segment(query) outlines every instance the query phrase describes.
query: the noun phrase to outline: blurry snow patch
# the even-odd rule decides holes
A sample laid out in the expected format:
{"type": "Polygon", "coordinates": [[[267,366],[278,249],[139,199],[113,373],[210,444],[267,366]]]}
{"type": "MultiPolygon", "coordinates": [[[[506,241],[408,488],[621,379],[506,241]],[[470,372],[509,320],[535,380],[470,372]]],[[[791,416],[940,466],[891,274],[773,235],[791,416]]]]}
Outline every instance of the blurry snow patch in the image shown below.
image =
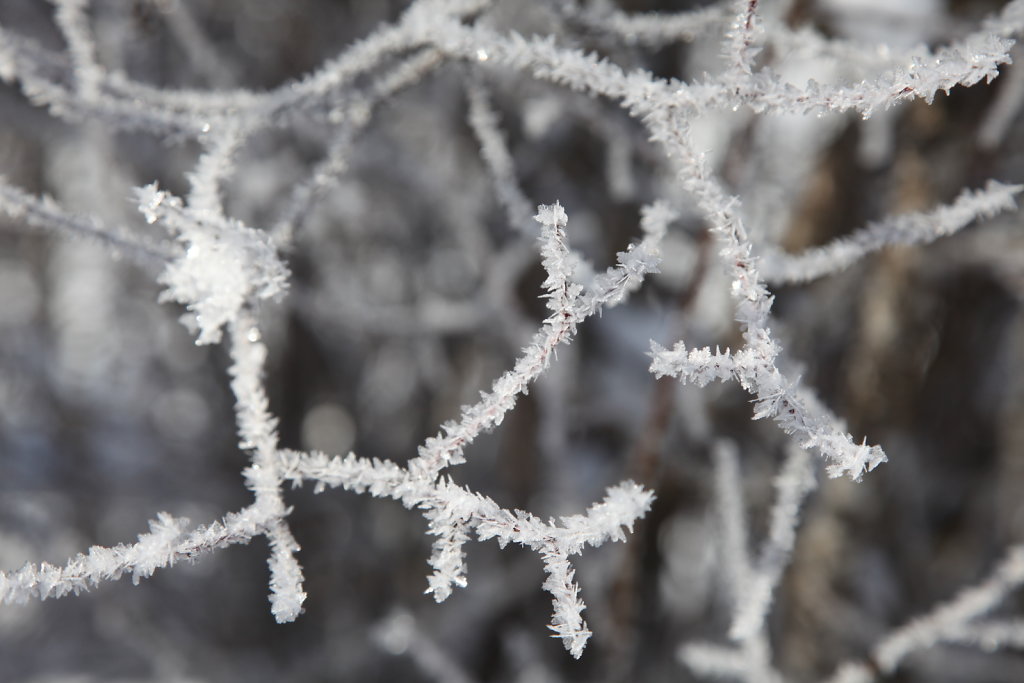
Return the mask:
{"type": "Polygon", "coordinates": [[[28,326],[38,312],[40,301],[40,291],[27,265],[22,263],[6,259],[0,262],[0,329],[16,329],[28,326]]]}
{"type": "Polygon", "coordinates": [[[347,410],[341,405],[331,402],[326,402],[314,406],[307,411],[303,419],[301,431],[303,445],[306,450],[314,450],[334,454],[345,454],[354,446],[356,431],[355,422],[347,410]]]}
{"type": "Polygon", "coordinates": [[[565,106],[557,97],[538,97],[525,101],[523,109],[523,124],[526,135],[532,140],[536,140],[546,135],[555,123],[563,118],[565,106]]]}
{"type": "Polygon", "coordinates": [[[674,289],[682,289],[693,278],[698,259],[697,252],[693,240],[687,235],[676,232],[671,232],[666,235],[661,244],[662,258],[660,269],[655,278],[664,282],[674,289]]]}
{"type": "Polygon", "coordinates": [[[153,423],[163,438],[178,440],[192,440],[201,437],[209,425],[210,406],[202,395],[195,391],[184,387],[162,392],[153,403],[152,412],[153,423]]]}
{"type": "Polygon", "coordinates": [[[836,27],[845,37],[871,43],[885,43],[895,47],[908,47],[927,41],[938,34],[945,20],[944,4],[938,0],[820,0],[820,7],[835,21],[836,27]]]}
{"type": "Polygon", "coordinates": [[[659,577],[659,595],[666,608],[683,621],[694,619],[706,610],[709,598],[713,594],[712,585],[714,565],[714,550],[716,543],[714,525],[704,518],[678,514],[667,521],[660,532],[658,544],[666,569],[659,577]]]}

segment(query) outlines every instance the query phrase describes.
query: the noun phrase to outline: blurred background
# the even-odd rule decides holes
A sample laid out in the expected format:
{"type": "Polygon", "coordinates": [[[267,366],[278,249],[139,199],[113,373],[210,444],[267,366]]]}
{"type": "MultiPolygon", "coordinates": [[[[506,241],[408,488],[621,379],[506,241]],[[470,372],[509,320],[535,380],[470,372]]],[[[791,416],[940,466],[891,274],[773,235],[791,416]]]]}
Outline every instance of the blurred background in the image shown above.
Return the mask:
{"type": "MultiPolygon", "coordinates": [[[[224,192],[225,212],[254,227],[294,235],[285,257],[293,274],[287,297],[261,311],[271,355],[267,380],[283,446],[407,461],[422,441],[506,370],[545,316],[530,227],[504,209],[470,121],[472,92],[490,102],[514,163],[515,178],[531,205],[560,201],[569,214],[569,241],[602,269],[637,235],[641,206],[665,198],[684,213],[666,239],[663,268],[628,303],[591,320],[498,430],[475,443],[452,477],[502,504],[546,516],[580,512],[621,479],[632,478],[657,492],[655,507],[627,542],[587,550],[576,564],[593,639],[578,662],[548,635],[550,601],[536,554],[491,542],[468,544],[469,585],[440,606],[425,594],[429,543],[422,517],[392,501],[306,487],[286,494],[307,580],[306,613],[293,624],[275,625],[267,601],[266,542],[261,538],[158,573],[137,587],[122,579],[75,598],[0,607],[0,681],[695,681],[675,653],[690,639],[724,641],[730,618],[721,571],[709,449],[722,437],[738,444],[753,543],[760,543],[786,438],[771,422],[752,422],[750,396],[735,384],[688,387],[647,373],[649,342],[741,345],[716,245],[645,129],[617,106],[507,71],[454,62],[436,64],[413,83],[378,101],[379,80],[410,51],[355,80],[338,116],[287,116],[245,142],[224,192]],[[311,199],[295,198],[330,153],[342,162],[311,199]],[[346,118],[362,97],[371,104],[365,126],[346,118]]],[[[888,249],[833,277],[776,290],[774,327],[799,375],[861,437],[884,446],[891,460],[859,483],[826,480],[806,503],[797,546],[768,623],[775,664],[792,681],[818,680],[847,658],[862,658],[881,635],[986,575],[1010,544],[1024,540],[1024,247],[1019,214],[1006,214],[929,246],[888,249]]],[[[160,302],[159,268],[92,242],[48,233],[0,216],[0,569],[64,560],[90,546],[131,542],[162,509],[202,525],[248,504],[223,348],[195,345],[176,305],[160,302]]],[[[874,115],[756,117],[748,111],[716,112],[694,123],[699,146],[737,196],[757,239],[796,251],[823,243],[890,214],[930,209],[989,179],[1024,181],[1024,124],[1016,114],[1024,92],[1024,69],[1014,64],[996,81],[874,115]]],[[[88,13],[101,65],[160,88],[267,90],[302,76],[405,10],[406,2],[319,0],[93,0],[88,13]]],[[[0,172],[10,184],[132,233],[165,241],[137,213],[131,189],[151,182],[182,196],[201,149],[193,138],[132,127],[89,113],[56,116],[27,96],[0,60],[0,172]]],[[[651,44],[614,35],[585,19],[608,12],[684,11],[709,3],[499,0],[474,20],[503,31],[554,34],[558,44],[596,51],[624,67],[689,80],[721,69],[721,22],[692,41],[651,44]]],[[[900,49],[961,36],[1004,3],[979,0],[794,0],[762,8],[791,28],[900,49]]],[[[1024,681],[1022,653],[950,647],[915,654],[887,681],[1024,681]]],[[[66,49],[47,1],[2,0],[0,41],[33,48],[44,67],[66,73],[66,49]]],[[[761,58],[792,82],[858,80],[886,55],[866,53],[862,61],[812,59],[778,41],[761,58]]],[[[1020,595],[1002,608],[1019,615],[1020,595]]]]}

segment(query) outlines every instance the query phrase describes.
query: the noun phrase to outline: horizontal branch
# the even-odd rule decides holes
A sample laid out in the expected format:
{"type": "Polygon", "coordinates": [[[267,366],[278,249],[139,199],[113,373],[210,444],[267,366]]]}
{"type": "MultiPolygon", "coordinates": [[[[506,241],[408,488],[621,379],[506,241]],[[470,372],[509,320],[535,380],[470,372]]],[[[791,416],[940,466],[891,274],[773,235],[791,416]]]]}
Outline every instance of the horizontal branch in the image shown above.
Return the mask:
{"type": "Polygon", "coordinates": [[[60,207],[53,199],[45,195],[38,197],[29,194],[0,178],[0,210],[15,220],[37,229],[62,234],[70,237],[91,239],[108,247],[142,265],[164,265],[173,258],[172,250],[154,241],[144,240],[124,230],[105,225],[96,217],[73,214],[60,207]]]}
{"type": "Polygon", "coordinates": [[[87,553],[79,554],[60,567],[47,563],[27,564],[19,570],[0,573],[0,603],[23,603],[30,599],[58,598],[88,590],[103,582],[117,580],[125,574],[131,574],[134,583],[153,574],[156,569],[172,566],[183,560],[192,560],[213,550],[235,544],[246,544],[253,538],[266,532],[273,520],[259,514],[253,506],[225,516],[223,520],[187,533],[185,529],[189,520],[161,513],[150,524],[150,532],[139,536],[137,543],[109,547],[93,546],[87,553]]]}
{"type": "Polygon", "coordinates": [[[1015,197],[1024,189],[1024,185],[1008,185],[990,179],[982,190],[965,190],[951,203],[926,212],[911,213],[897,216],[875,223],[821,247],[816,247],[794,255],[786,254],[776,249],[766,250],[760,263],[761,271],[766,280],[778,284],[808,281],[843,270],[865,256],[891,245],[926,244],[959,231],[976,221],[990,218],[1003,211],[1011,211],[1017,208],[1015,197]]]}
{"type": "Polygon", "coordinates": [[[580,601],[569,556],[580,553],[587,546],[598,546],[607,541],[626,541],[625,530],[632,531],[634,523],[646,514],[655,496],[630,480],[609,488],[604,499],[593,505],[584,513],[546,522],[524,511],[504,509],[490,498],[461,487],[443,478],[428,481],[421,474],[391,462],[359,458],[351,453],[344,457],[285,450],[279,454],[278,472],[282,479],[298,484],[313,480],[318,493],[328,486],[400,500],[407,508],[420,508],[429,523],[429,533],[436,536],[430,564],[434,569],[427,591],[440,601],[450,595],[452,586],[466,586],[463,546],[472,530],[480,541],[496,539],[501,547],[514,543],[533,549],[542,556],[548,576],[543,586],[553,597],[552,629],[575,658],[581,655],[591,633],[580,615],[585,605],[580,601]]]}

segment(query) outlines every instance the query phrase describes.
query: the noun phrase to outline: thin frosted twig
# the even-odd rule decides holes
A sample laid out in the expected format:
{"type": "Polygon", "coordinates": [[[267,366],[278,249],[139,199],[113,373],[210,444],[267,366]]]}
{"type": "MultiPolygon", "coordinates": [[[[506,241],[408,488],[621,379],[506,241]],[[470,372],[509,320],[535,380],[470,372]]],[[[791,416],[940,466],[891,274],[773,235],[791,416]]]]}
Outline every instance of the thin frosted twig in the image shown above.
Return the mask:
{"type": "Polygon", "coordinates": [[[461,420],[444,424],[440,433],[430,438],[420,447],[418,456],[410,464],[410,470],[420,472],[424,478],[433,479],[444,467],[464,462],[463,449],[482,432],[500,424],[504,416],[514,405],[518,396],[548,365],[556,346],[570,340],[582,318],[578,311],[577,301],[583,289],[572,280],[574,267],[566,242],[565,229],[568,219],[563,208],[557,204],[538,207],[537,221],[542,224],[541,245],[542,263],[548,276],[543,284],[552,314],[512,369],[497,380],[489,393],[484,394],[480,402],[463,408],[461,420]]]}
{"type": "Polygon", "coordinates": [[[617,10],[584,9],[572,17],[593,30],[597,30],[619,37],[628,44],[656,48],[676,42],[691,42],[705,35],[711,30],[725,22],[732,4],[731,0],[722,0],[716,3],[693,10],[671,13],[664,12],[628,13],[617,10]]]}
{"type": "Polygon", "coordinates": [[[273,522],[266,532],[272,550],[268,563],[271,574],[270,586],[272,611],[278,623],[291,622],[300,614],[306,595],[302,588],[302,570],[294,555],[300,548],[284,520],[288,513],[281,491],[282,476],[278,471],[278,452],[277,421],[270,412],[269,401],[262,379],[267,352],[255,321],[245,314],[240,314],[230,329],[230,353],[233,363],[228,372],[231,377],[231,388],[236,400],[235,408],[240,447],[251,452],[252,463],[244,472],[247,486],[255,494],[254,508],[273,522]]]}
{"type": "Polygon", "coordinates": [[[776,499],[771,511],[768,537],[763,544],[747,585],[747,590],[735,608],[729,634],[731,639],[742,641],[750,639],[762,631],[773,597],[796,542],[796,531],[799,521],[800,508],[807,495],[816,488],[817,482],[809,454],[803,449],[790,446],[785,460],[775,480],[776,499]]]}
{"type": "Polygon", "coordinates": [[[933,646],[948,630],[961,628],[977,617],[989,612],[1005,599],[1009,593],[1024,584],[1024,545],[1010,547],[1005,558],[985,581],[960,592],[958,596],[917,618],[883,638],[873,649],[875,660],[883,673],[892,673],[907,655],[914,651],[933,646]]]}
{"type": "Polygon", "coordinates": [[[422,509],[430,524],[430,533],[439,537],[430,560],[435,571],[427,588],[439,601],[450,594],[450,586],[466,584],[462,547],[472,529],[481,541],[495,538],[503,549],[510,541],[540,552],[548,576],[542,587],[553,595],[552,629],[572,655],[579,658],[591,634],[581,615],[584,608],[569,558],[589,546],[597,546],[609,540],[625,541],[624,529],[632,530],[633,524],[647,512],[653,499],[652,493],[629,481],[608,489],[605,499],[589,508],[585,514],[559,518],[559,523],[545,522],[526,512],[501,508],[491,499],[458,486],[442,477],[434,480],[424,478],[421,473],[386,461],[361,459],[350,453],[345,458],[317,453],[282,451],[279,455],[279,470],[282,478],[298,484],[308,480],[316,483],[316,492],[327,486],[401,500],[406,507],[422,509]]]}
{"type": "Polygon", "coordinates": [[[592,315],[603,307],[616,305],[640,286],[647,274],[657,272],[661,259],[660,247],[669,225],[679,218],[679,213],[665,202],[658,202],[641,207],[641,220],[640,225],[643,236],[639,242],[630,244],[626,250],[617,254],[617,264],[594,276],[587,285],[581,299],[581,307],[585,315],[592,315]]]}
{"type": "Polygon", "coordinates": [[[315,165],[308,178],[296,186],[280,215],[270,232],[275,242],[283,248],[291,246],[297,230],[302,224],[315,202],[349,170],[349,157],[354,141],[370,122],[377,106],[400,91],[417,83],[444,62],[439,52],[427,49],[401,61],[364,92],[349,97],[344,108],[338,107],[333,111],[344,112],[344,117],[338,124],[323,159],[315,165]]]}
{"type": "Polygon", "coordinates": [[[751,570],[748,548],[748,538],[742,478],[740,473],[737,448],[733,442],[720,440],[712,447],[712,460],[714,465],[715,495],[716,505],[721,526],[721,557],[731,604],[734,611],[739,610],[748,592],[751,570]]]}
{"type": "MultiPolygon", "coordinates": [[[[973,628],[973,620],[993,610],[1013,591],[1024,584],[1024,546],[1018,545],[1010,548],[1006,556],[996,567],[989,577],[980,583],[964,590],[952,600],[944,603],[884,636],[872,649],[871,665],[859,662],[847,662],[839,666],[827,683],[851,683],[875,680],[874,669],[884,676],[893,673],[905,658],[915,652],[932,647],[946,641],[960,642],[965,631],[973,628]]],[[[1013,643],[1020,633],[1011,636],[1012,630],[1001,632],[1007,639],[993,642],[994,647],[1013,643]]]]}
{"type": "Polygon", "coordinates": [[[96,60],[96,48],[89,25],[86,9],[90,0],[52,0],[56,7],[55,20],[68,46],[68,52],[73,68],[73,76],[77,93],[82,99],[93,100],[98,96],[103,73],[96,60]]]}
{"type": "Polygon", "coordinates": [[[785,433],[799,435],[798,443],[804,448],[815,448],[828,462],[827,471],[831,477],[848,476],[855,481],[886,459],[881,447],[855,443],[842,422],[825,407],[813,392],[786,378],[773,363],[779,350],[765,329],[749,337],[746,348],[736,353],[711,352],[710,348],[688,349],[684,342],[679,342],[670,350],[652,342],[650,371],[657,377],[670,376],[702,386],[713,380],[735,379],[749,392],[755,395],[755,418],[772,417],[785,433]]]}
{"type": "Polygon", "coordinates": [[[44,562],[38,565],[28,564],[16,571],[0,572],[0,603],[23,603],[30,599],[57,598],[91,589],[103,582],[116,580],[129,573],[134,583],[153,574],[156,569],[171,566],[183,560],[193,560],[199,556],[229,545],[247,543],[254,537],[265,533],[269,520],[252,507],[228,515],[222,520],[186,533],[188,520],[161,513],[150,524],[150,533],[140,535],[137,543],[110,547],[95,546],[71,559],[62,568],[44,562]]]}
{"type": "Polygon", "coordinates": [[[76,215],[61,208],[53,199],[46,195],[39,197],[33,196],[10,184],[0,176],[0,211],[17,221],[37,229],[64,234],[74,238],[84,237],[98,242],[142,265],[166,265],[174,256],[174,251],[152,240],[146,240],[125,230],[105,225],[97,217],[76,215]]]}
{"type": "Polygon", "coordinates": [[[460,420],[445,422],[440,433],[430,438],[420,447],[418,456],[410,464],[410,469],[421,473],[423,477],[431,479],[446,466],[464,462],[463,449],[484,431],[497,426],[527,388],[547,367],[557,346],[570,341],[579,323],[605,305],[613,305],[622,301],[627,293],[638,285],[644,274],[656,269],[659,256],[657,245],[660,235],[649,235],[636,247],[619,254],[619,265],[610,270],[608,286],[589,294],[573,280],[576,262],[566,243],[565,229],[568,219],[562,207],[557,204],[539,207],[536,218],[542,225],[541,245],[542,263],[548,276],[543,285],[551,314],[511,370],[496,380],[490,392],[483,394],[480,402],[463,408],[460,420]]]}
{"type": "MultiPolygon", "coordinates": [[[[451,21],[440,34],[426,36],[446,55],[488,65],[500,65],[531,74],[536,78],[565,86],[571,89],[615,99],[624,99],[632,92],[632,86],[665,96],[669,94],[669,82],[653,78],[645,72],[636,72],[630,76],[620,67],[592,53],[558,47],[552,37],[525,38],[516,33],[507,36],[496,31],[480,26],[469,27],[451,21]]],[[[637,102],[642,98],[637,92],[637,102]]]]}
{"type": "Polygon", "coordinates": [[[795,255],[786,254],[777,249],[766,250],[762,257],[761,270],[766,280],[775,283],[805,282],[843,270],[865,256],[891,245],[925,244],[954,233],[977,221],[990,218],[1003,211],[1013,211],[1017,207],[1015,197],[1024,189],[1024,185],[1008,185],[990,179],[982,190],[965,190],[951,203],[926,212],[904,214],[875,223],[821,247],[816,247],[795,255]]]}
{"type": "Polygon", "coordinates": [[[436,29],[445,21],[453,21],[479,11],[488,4],[485,0],[416,0],[395,24],[388,24],[355,43],[317,70],[296,82],[289,82],[263,94],[248,91],[220,92],[163,89],[132,81],[122,73],[109,73],[99,67],[87,71],[98,86],[92,96],[86,97],[66,84],[72,74],[83,70],[59,66],[62,59],[27,41],[0,41],[0,61],[8,66],[0,75],[6,80],[17,80],[28,98],[38,104],[48,106],[53,114],[70,120],[99,119],[119,129],[152,131],[163,134],[182,134],[195,138],[223,121],[228,110],[234,121],[253,127],[265,126],[296,115],[329,118],[332,108],[326,105],[361,75],[375,68],[387,58],[423,46],[423,34],[436,29]],[[47,69],[38,68],[41,61],[58,67],[47,69]]]}
{"type": "Polygon", "coordinates": [[[481,82],[470,82],[466,89],[469,103],[469,113],[468,120],[481,148],[481,155],[492,178],[498,200],[509,216],[509,220],[514,229],[525,232],[534,224],[530,220],[530,203],[519,186],[513,161],[486,88],[481,82]]]}
{"type": "Polygon", "coordinates": [[[1003,142],[1013,123],[1019,116],[1024,103],[1024,67],[1021,63],[1024,59],[1024,48],[1018,43],[1013,49],[1011,55],[1015,63],[1009,67],[1000,81],[1001,85],[979,126],[977,137],[979,147],[985,150],[993,151],[1003,142]]]}
{"type": "Polygon", "coordinates": [[[755,58],[760,50],[758,43],[763,39],[764,30],[757,12],[759,0],[735,0],[732,5],[733,22],[726,34],[723,47],[728,64],[727,72],[722,78],[728,80],[744,80],[753,75],[755,58]]]}

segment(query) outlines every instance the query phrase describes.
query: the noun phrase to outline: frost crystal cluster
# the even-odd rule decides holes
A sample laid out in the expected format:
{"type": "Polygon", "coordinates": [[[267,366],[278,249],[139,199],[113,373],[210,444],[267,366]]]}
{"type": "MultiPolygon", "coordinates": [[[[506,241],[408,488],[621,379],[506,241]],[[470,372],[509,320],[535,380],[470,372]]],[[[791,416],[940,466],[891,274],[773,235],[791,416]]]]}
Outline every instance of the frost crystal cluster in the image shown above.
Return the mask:
{"type": "Polygon", "coordinates": [[[599,0],[438,0],[386,1],[16,0],[0,3],[0,241],[0,680],[469,680],[1024,681],[1024,622],[1013,602],[1024,573],[1024,246],[1016,200],[1024,187],[1023,67],[1024,1],[740,0],[670,3],[599,0]],[[257,593],[269,594],[270,611],[251,608],[257,593]]]}

